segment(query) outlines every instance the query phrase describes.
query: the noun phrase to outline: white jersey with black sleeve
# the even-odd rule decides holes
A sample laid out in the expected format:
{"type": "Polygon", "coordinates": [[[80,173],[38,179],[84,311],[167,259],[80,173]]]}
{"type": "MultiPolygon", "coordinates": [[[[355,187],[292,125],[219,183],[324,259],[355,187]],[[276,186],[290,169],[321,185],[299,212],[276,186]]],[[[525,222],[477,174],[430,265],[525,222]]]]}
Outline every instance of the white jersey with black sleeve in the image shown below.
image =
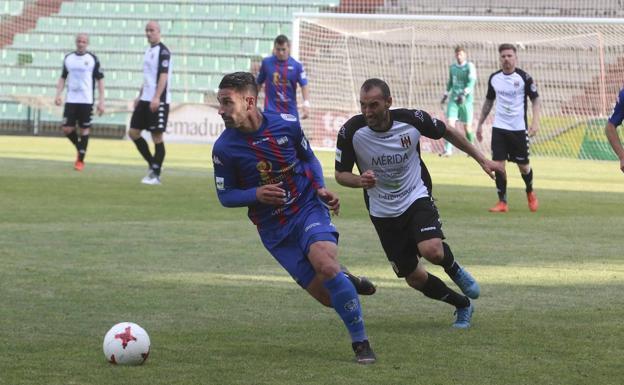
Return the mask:
{"type": "Polygon", "coordinates": [[[494,120],[493,127],[513,131],[523,131],[527,130],[527,96],[532,101],[539,96],[536,85],[531,76],[523,70],[517,68],[510,74],[506,74],[501,70],[494,73],[489,77],[486,99],[491,100],[496,100],[495,116],[494,120]]]}
{"type": "Polygon", "coordinates": [[[338,133],[335,168],[339,172],[352,172],[355,163],[360,173],[371,170],[375,173],[377,180],[376,186],[365,191],[365,199],[370,215],[376,217],[397,217],[407,210],[413,202],[420,198],[431,196],[432,188],[430,175],[420,156],[419,141],[422,135],[434,139],[440,139],[447,130],[443,122],[433,118],[426,111],[406,109],[390,110],[392,125],[388,131],[376,131],[366,125],[364,115],[357,115],[347,121],[338,133]]]}
{"type": "Polygon", "coordinates": [[[158,43],[149,47],[145,52],[143,64],[143,70],[144,78],[140,100],[145,101],[151,101],[155,95],[159,78],[161,73],[168,73],[168,80],[160,99],[161,101],[167,104],[171,102],[170,88],[172,71],[172,66],[171,53],[167,47],[162,43],[158,43]]]}
{"type": "Polygon", "coordinates": [[[66,55],[64,59],[61,78],[66,79],[67,90],[66,103],[79,104],[94,104],[94,93],[95,81],[103,78],[104,76],[100,67],[100,64],[96,56],[90,52],[80,53],[76,51],[66,55]]]}

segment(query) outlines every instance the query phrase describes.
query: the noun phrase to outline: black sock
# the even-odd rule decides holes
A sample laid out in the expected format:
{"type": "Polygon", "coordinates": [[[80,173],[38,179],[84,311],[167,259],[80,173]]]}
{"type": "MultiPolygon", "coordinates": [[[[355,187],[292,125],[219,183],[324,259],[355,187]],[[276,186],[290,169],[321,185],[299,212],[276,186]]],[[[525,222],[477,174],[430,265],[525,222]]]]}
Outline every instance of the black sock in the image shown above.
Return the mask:
{"type": "Polygon", "coordinates": [[[71,141],[78,151],[79,151],[79,147],[78,136],[75,130],[74,130],[67,134],[66,133],[66,137],[71,141]]]}
{"type": "Polygon", "coordinates": [[[463,308],[469,306],[470,302],[467,297],[456,292],[451,289],[442,281],[437,277],[429,273],[428,274],[428,278],[422,290],[421,290],[424,295],[430,298],[448,303],[458,308],[463,308]]]}
{"type": "Polygon", "coordinates": [[[447,243],[443,242],[444,256],[441,265],[450,278],[454,277],[459,269],[459,265],[455,261],[454,256],[450,248],[447,243]]]}
{"type": "Polygon", "coordinates": [[[160,142],[162,143],[156,143],[155,145],[155,149],[154,160],[152,166],[152,168],[157,175],[160,175],[162,166],[165,156],[165,147],[164,142],[160,142]]]}
{"type": "Polygon", "coordinates": [[[533,174],[532,167],[529,172],[530,173],[525,174],[521,174],[522,177],[525,183],[526,187],[525,191],[528,193],[532,192],[533,190],[532,181],[533,183],[533,174]]]}
{"type": "Polygon", "coordinates": [[[498,196],[499,197],[499,201],[506,202],[506,196],[507,180],[505,175],[501,173],[497,172],[495,172],[495,178],[498,196]]]}
{"type": "Polygon", "coordinates": [[[151,155],[148,144],[147,143],[143,137],[139,137],[138,139],[134,140],[135,145],[140,153],[143,157],[148,163],[149,167],[151,168],[153,161],[152,155],[151,155]]]}
{"type": "Polygon", "coordinates": [[[83,162],[86,154],[87,146],[88,148],[89,135],[81,135],[78,149],[79,155],[79,160],[83,162]]]}

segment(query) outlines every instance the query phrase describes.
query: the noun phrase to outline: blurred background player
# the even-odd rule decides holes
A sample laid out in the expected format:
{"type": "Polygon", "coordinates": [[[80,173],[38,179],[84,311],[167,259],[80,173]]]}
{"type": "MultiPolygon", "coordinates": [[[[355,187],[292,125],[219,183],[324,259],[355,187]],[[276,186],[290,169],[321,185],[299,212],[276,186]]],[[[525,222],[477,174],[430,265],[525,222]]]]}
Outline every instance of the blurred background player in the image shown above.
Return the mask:
{"type": "Polygon", "coordinates": [[[248,216],[256,226],[264,246],[300,286],[323,305],[334,308],[343,321],[350,334],[357,362],[364,364],[375,362],[375,356],[368,341],[356,288],[346,275],[341,270],[337,258],[338,232],[331,222],[330,210],[337,214],[339,210],[339,200],[337,196],[325,188],[321,165],[312,150],[297,119],[293,116],[266,111],[262,114],[256,107],[258,90],[255,79],[251,73],[237,72],[223,77],[218,90],[219,112],[227,128],[214,143],[213,156],[215,183],[219,200],[224,207],[248,207],[248,216]]]}
{"type": "Polygon", "coordinates": [[[95,82],[97,82],[99,100],[97,106],[98,115],[104,114],[104,77],[97,57],[87,50],[89,39],[87,34],[81,33],[76,36],[76,50],[66,55],[64,59],[62,73],[57,83],[56,90],[55,104],[59,107],[62,103],[61,94],[67,84],[67,90],[63,116],[62,130],[77,150],[77,157],[74,164],[74,169],[81,172],[84,168],[84,161],[87,149],[90,131],[94,100],[94,94],[95,82]],[[80,128],[80,139],[78,136],[76,130],[76,123],[80,128]]]}
{"type": "MultiPolygon", "coordinates": [[[[538,208],[538,200],[533,189],[533,170],[529,163],[529,138],[535,135],[539,128],[540,102],[536,84],[530,75],[516,66],[517,59],[516,48],[513,44],[501,44],[498,49],[502,69],[491,74],[488,81],[488,90],[479,121],[477,131],[477,139],[481,142],[483,138],[482,127],[496,99],[496,107],[491,139],[492,159],[504,168],[507,160],[517,164],[526,186],[526,191],[529,210],[535,212],[538,208]],[[527,98],[531,99],[532,109],[532,124],[527,128],[527,98]]],[[[495,178],[499,201],[496,205],[489,209],[490,212],[507,212],[508,208],[506,191],[507,187],[507,176],[503,173],[497,173],[495,178]]]]}
{"type": "MultiPolygon", "coordinates": [[[[456,46],[455,52],[456,63],[449,65],[449,76],[446,90],[441,100],[442,105],[449,99],[446,113],[448,125],[455,128],[457,120],[462,122],[466,137],[470,143],[474,144],[474,140],[475,136],[472,130],[473,112],[473,95],[477,77],[476,72],[476,67],[472,62],[468,62],[465,49],[461,46],[456,46]]],[[[453,144],[445,140],[444,152],[439,155],[444,156],[448,156],[452,155],[453,144]]]]}
{"type": "Polygon", "coordinates": [[[260,86],[264,85],[265,102],[264,103],[264,110],[279,113],[287,113],[299,117],[297,105],[297,84],[301,85],[301,91],[303,98],[301,119],[305,119],[309,117],[310,107],[308,82],[303,65],[290,56],[290,40],[284,35],[279,35],[274,39],[273,55],[265,58],[262,62],[257,77],[257,81],[260,86]]]}
{"type": "Polygon", "coordinates": [[[620,141],[617,129],[621,124],[624,119],[624,88],[619,92],[614,109],[606,125],[605,130],[606,135],[613,150],[620,160],[620,168],[623,173],[624,171],[624,149],[620,141]]]}
{"type": "Polygon", "coordinates": [[[166,130],[171,99],[169,83],[172,71],[171,52],[161,41],[161,34],[160,25],[155,21],[149,21],[145,28],[146,37],[150,46],[145,52],[143,66],[144,81],[138,97],[135,101],[128,135],[134,142],[139,152],[147,162],[149,169],[148,174],[140,182],[150,185],[161,185],[160,177],[165,155],[165,148],[163,135],[166,130]],[[141,130],[148,130],[151,134],[155,149],[153,157],[146,141],[141,135],[141,130]]]}
{"type": "Polygon", "coordinates": [[[362,114],[351,117],[338,132],[335,167],[336,181],[343,186],[364,189],[366,206],[383,248],[397,276],[405,279],[408,285],[430,298],[448,303],[456,308],[456,319],[452,327],[463,329],[470,327],[474,307],[469,298],[476,299],[480,293],[480,287],[474,278],[458,264],[448,244],[443,241],[444,237],[438,212],[433,202],[431,178],[420,156],[419,141],[422,135],[434,139],[445,138],[475,159],[490,177],[493,170],[501,170],[501,166],[487,159],[454,128],[445,126],[443,122],[420,110],[396,109],[390,110],[392,99],[388,85],[382,80],[373,78],[364,81],[360,93],[360,103],[362,114]],[[420,256],[436,265],[440,265],[465,295],[461,295],[450,288],[439,278],[427,272],[423,263],[419,263],[420,256]],[[360,175],[352,174],[353,164],[357,164],[360,175]]]}

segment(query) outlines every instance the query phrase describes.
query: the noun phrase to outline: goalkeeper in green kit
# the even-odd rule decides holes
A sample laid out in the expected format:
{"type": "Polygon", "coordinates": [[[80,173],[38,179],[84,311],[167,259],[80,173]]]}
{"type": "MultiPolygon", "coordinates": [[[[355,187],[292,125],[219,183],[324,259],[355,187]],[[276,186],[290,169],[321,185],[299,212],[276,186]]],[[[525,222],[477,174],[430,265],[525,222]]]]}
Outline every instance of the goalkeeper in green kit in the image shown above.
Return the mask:
{"type": "MultiPolygon", "coordinates": [[[[472,130],[473,110],[473,96],[476,79],[476,69],[473,63],[466,61],[467,56],[465,49],[461,46],[455,47],[455,55],[457,63],[454,63],[449,66],[449,75],[446,90],[441,100],[442,105],[448,100],[447,112],[446,113],[448,126],[455,128],[457,120],[462,121],[466,136],[469,142],[474,144],[475,135],[472,130]]],[[[444,156],[451,156],[453,147],[451,143],[445,141],[444,152],[439,155],[444,156]]]]}

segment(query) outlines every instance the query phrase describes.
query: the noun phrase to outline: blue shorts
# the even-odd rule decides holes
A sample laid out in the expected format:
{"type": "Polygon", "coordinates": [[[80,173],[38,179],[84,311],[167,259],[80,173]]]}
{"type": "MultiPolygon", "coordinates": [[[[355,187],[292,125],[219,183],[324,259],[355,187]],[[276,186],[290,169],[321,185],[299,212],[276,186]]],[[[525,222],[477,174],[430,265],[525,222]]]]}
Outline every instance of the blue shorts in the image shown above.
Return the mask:
{"type": "Polygon", "coordinates": [[[329,241],[337,244],[339,235],[335,227],[332,223],[328,210],[324,207],[319,205],[314,205],[298,215],[299,222],[294,227],[290,234],[278,244],[271,248],[267,248],[272,255],[302,288],[307,288],[317,274],[307,257],[309,253],[310,245],[319,241],[329,241]]]}

